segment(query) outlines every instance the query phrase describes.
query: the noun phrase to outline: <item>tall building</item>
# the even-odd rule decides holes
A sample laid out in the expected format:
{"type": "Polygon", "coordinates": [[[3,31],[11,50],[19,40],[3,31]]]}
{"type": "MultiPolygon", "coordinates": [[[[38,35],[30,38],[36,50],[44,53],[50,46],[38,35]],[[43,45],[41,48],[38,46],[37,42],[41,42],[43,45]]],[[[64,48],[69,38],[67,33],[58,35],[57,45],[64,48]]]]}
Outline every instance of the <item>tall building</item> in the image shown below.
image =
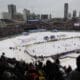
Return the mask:
{"type": "Polygon", "coordinates": [[[68,13],[68,19],[72,19],[72,14],[70,13],[68,13]]]}
{"type": "Polygon", "coordinates": [[[80,20],[80,12],[79,10],[78,17],[80,20]]]}
{"type": "Polygon", "coordinates": [[[73,10],[73,18],[74,20],[77,16],[77,14],[76,10],[73,10]]]}
{"type": "Polygon", "coordinates": [[[23,10],[23,15],[24,21],[25,21],[29,20],[30,16],[30,11],[26,9],[23,10]]]}
{"type": "Polygon", "coordinates": [[[68,3],[65,3],[64,6],[64,19],[67,20],[68,18],[68,3]]]}
{"type": "Polygon", "coordinates": [[[16,5],[12,4],[8,5],[8,12],[10,16],[11,19],[15,19],[14,18],[16,14],[16,5]]]}

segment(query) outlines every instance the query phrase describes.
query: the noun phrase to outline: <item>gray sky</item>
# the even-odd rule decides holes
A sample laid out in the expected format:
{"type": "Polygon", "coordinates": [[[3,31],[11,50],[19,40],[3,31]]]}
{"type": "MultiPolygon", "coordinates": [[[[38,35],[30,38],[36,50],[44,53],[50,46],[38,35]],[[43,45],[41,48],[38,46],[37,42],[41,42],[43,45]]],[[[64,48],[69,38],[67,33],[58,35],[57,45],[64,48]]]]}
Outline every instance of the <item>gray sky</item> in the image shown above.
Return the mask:
{"type": "Polygon", "coordinates": [[[80,10],[80,0],[0,0],[0,13],[3,12],[7,11],[7,5],[10,4],[15,4],[17,8],[18,12],[22,12],[22,11],[24,8],[32,10],[30,11],[33,12],[40,14],[45,13],[43,14],[47,13],[50,14],[50,13],[55,17],[63,17],[64,13],[64,3],[67,2],[69,3],[69,12],[73,13],[71,12],[76,9],[78,13],[80,10]]]}

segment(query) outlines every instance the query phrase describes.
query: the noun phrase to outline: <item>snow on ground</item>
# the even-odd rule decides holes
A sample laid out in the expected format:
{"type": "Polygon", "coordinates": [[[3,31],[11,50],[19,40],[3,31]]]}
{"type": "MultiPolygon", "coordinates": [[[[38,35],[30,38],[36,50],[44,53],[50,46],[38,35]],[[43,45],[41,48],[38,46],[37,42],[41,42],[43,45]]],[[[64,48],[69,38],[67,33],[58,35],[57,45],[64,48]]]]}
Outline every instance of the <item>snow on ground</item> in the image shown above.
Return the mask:
{"type": "MultiPolygon", "coordinates": [[[[29,35],[22,35],[11,38],[10,38],[0,41],[0,55],[3,53],[1,52],[5,52],[7,57],[11,57],[11,58],[15,57],[18,60],[25,60],[27,62],[32,62],[33,60],[31,56],[24,51],[27,50],[31,55],[42,56],[40,55],[46,56],[59,54],[65,52],[74,50],[79,49],[80,49],[80,32],[51,32],[47,31],[49,32],[43,32],[29,33],[29,35]],[[48,37],[48,40],[44,40],[45,35],[46,36],[48,37]],[[51,36],[54,36],[54,39],[52,40],[51,41],[51,36]]],[[[74,54],[70,54],[66,55],[69,57],[60,60],[62,65],[66,65],[66,66],[70,65],[74,68],[73,69],[76,67],[75,62],[76,57],[80,54],[72,53],[74,54]],[[74,58],[71,58],[72,57],[74,58]]]]}

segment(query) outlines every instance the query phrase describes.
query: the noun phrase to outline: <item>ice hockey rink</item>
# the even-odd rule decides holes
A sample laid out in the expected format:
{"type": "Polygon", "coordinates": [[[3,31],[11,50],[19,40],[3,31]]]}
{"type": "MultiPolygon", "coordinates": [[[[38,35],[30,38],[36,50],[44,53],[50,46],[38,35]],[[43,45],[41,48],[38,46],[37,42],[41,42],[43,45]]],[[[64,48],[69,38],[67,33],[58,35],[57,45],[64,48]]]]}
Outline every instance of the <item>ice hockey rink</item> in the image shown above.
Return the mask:
{"type": "Polygon", "coordinates": [[[20,35],[15,37],[5,39],[0,41],[0,55],[4,52],[7,57],[14,58],[14,57],[18,60],[23,60],[28,63],[31,62],[35,61],[35,59],[31,56],[38,56],[36,57],[43,56],[48,57],[42,62],[46,63],[44,62],[49,59],[49,60],[53,61],[50,56],[53,56],[59,54],[59,55],[63,53],[64,53],[63,57],[62,55],[60,61],[62,62],[60,63],[64,66],[68,66],[71,65],[73,69],[76,67],[76,61],[75,61],[77,56],[80,54],[75,52],[80,49],[80,32],[61,32],[57,31],[59,32],[43,31],[45,32],[36,32],[25,34],[20,35]]]}

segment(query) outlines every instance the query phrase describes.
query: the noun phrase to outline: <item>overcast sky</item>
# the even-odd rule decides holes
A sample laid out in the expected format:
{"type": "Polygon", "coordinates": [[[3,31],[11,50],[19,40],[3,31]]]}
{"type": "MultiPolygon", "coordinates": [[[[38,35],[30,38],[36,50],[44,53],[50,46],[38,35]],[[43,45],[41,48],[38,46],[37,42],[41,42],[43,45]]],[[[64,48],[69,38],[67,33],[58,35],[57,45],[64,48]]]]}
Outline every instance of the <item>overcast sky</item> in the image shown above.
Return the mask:
{"type": "Polygon", "coordinates": [[[23,12],[21,11],[25,8],[28,9],[32,12],[38,13],[39,14],[43,14],[41,13],[46,14],[44,13],[49,14],[51,13],[54,17],[63,17],[64,13],[64,3],[68,2],[69,4],[69,12],[73,13],[71,12],[76,9],[79,14],[80,8],[80,0],[0,0],[0,13],[7,11],[7,5],[10,4],[15,4],[17,8],[18,12],[23,12]]]}

